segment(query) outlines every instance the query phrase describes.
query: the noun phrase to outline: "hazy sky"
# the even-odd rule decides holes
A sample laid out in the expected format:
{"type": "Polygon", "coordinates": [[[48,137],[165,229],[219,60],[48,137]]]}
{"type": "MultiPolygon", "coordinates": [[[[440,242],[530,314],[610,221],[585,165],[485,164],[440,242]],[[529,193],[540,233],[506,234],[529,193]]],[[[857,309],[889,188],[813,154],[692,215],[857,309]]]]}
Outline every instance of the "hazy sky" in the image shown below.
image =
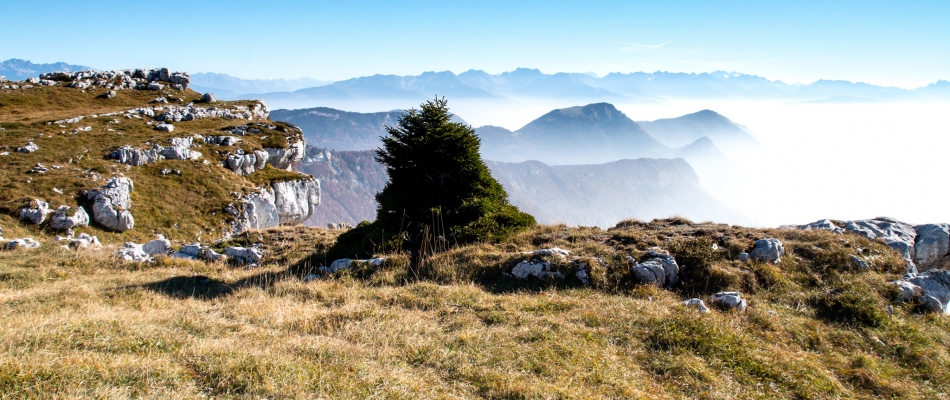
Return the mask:
{"type": "Polygon", "coordinates": [[[680,72],[737,71],[790,82],[809,83],[818,79],[841,79],[910,88],[950,78],[950,1],[832,1],[637,2],[482,1],[470,2],[404,0],[399,2],[255,1],[171,1],[151,2],[103,1],[81,4],[63,1],[9,2],[3,6],[6,17],[0,27],[0,59],[21,58],[37,62],[64,61],[103,69],[164,66],[191,72],[222,72],[245,78],[311,78],[334,80],[373,74],[417,74],[424,71],[480,69],[496,73],[520,67],[538,68],[545,72],[623,72],[663,70],[680,72]]]}

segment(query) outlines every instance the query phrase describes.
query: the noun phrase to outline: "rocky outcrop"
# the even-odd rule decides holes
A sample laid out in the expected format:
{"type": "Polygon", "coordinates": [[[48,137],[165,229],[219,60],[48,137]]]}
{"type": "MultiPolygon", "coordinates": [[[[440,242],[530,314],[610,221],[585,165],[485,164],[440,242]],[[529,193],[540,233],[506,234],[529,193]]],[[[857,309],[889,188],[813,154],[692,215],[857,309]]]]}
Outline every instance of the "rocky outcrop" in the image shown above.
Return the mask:
{"type": "Polygon", "coordinates": [[[135,149],[127,145],[119,148],[111,153],[110,158],[116,160],[121,163],[133,166],[139,166],[158,161],[164,158],[161,153],[165,149],[161,146],[156,144],[149,150],[145,150],[135,149]]]}
{"type": "Polygon", "coordinates": [[[155,126],[155,130],[157,130],[163,132],[173,132],[174,130],[174,125],[166,123],[162,123],[155,126]]]}
{"type": "Polygon", "coordinates": [[[784,246],[778,239],[772,238],[768,238],[755,241],[753,250],[749,253],[751,257],[756,260],[765,262],[778,263],[781,257],[784,253],[784,246]]]}
{"type": "Polygon", "coordinates": [[[258,100],[250,106],[234,106],[233,108],[199,107],[191,103],[184,106],[168,106],[163,113],[156,117],[156,120],[163,121],[166,123],[195,120],[214,117],[231,119],[258,120],[266,120],[269,115],[269,110],[266,104],[262,100],[258,100]]]}
{"type": "Polygon", "coordinates": [[[97,190],[92,190],[87,193],[87,198],[93,201],[93,218],[96,222],[109,229],[115,231],[123,232],[133,228],[134,224],[133,216],[129,210],[131,207],[131,193],[134,187],[133,183],[130,179],[123,177],[114,177],[109,180],[106,185],[97,190]]]}
{"type": "Polygon", "coordinates": [[[932,270],[917,275],[907,279],[893,282],[898,286],[899,293],[898,299],[905,302],[915,302],[920,305],[922,309],[933,312],[937,312],[945,314],[950,314],[950,270],[932,270]]]}
{"type": "Polygon", "coordinates": [[[260,188],[258,192],[250,194],[241,200],[243,208],[238,214],[234,223],[234,232],[239,233],[251,229],[266,229],[282,225],[298,224],[308,219],[320,203],[320,180],[311,179],[277,182],[272,183],[269,188],[260,188]]]}
{"type": "Polygon", "coordinates": [[[160,82],[165,82],[177,90],[186,90],[190,82],[190,74],[183,72],[171,72],[166,68],[158,68],[154,69],[133,69],[106,71],[93,70],[70,72],[53,72],[41,74],[38,83],[49,85],[53,84],[57,81],[69,81],[68,86],[79,89],[86,89],[95,86],[118,90],[125,89],[150,90],[160,90],[163,86],[160,82]]]}
{"type": "Polygon", "coordinates": [[[842,233],[846,230],[838,226],[828,219],[824,219],[807,224],[801,225],[784,225],[779,227],[779,229],[790,229],[813,230],[821,230],[830,231],[836,233],[842,233]]]}
{"type": "Polygon", "coordinates": [[[214,262],[227,260],[227,256],[216,252],[208,246],[203,246],[199,243],[193,243],[181,247],[179,250],[172,254],[172,257],[179,258],[184,258],[204,260],[214,262]]]}
{"type": "Polygon", "coordinates": [[[204,138],[205,143],[218,145],[223,146],[234,146],[238,144],[241,139],[235,136],[208,136],[204,138]]]}
{"type": "Polygon", "coordinates": [[[354,259],[344,258],[333,261],[329,266],[321,266],[316,270],[317,274],[322,275],[330,273],[334,273],[348,269],[355,264],[366,264],[373,267],[375,269],[379,269],[385,261],[385,258],[359,259],[354,259]]]}
{"type": "Polygon", "coordinates": [[[925,271],[938,268],[946,268],[950,262],[950,257],[946,257],[950,251],[950,224],[925,224],[914,227],[916,234],[914,245],[914,261],[919,271],[925,271]]]}
{"type": "Polygon", "coordinates": [[[33,199],[27,208],[21,209],[19,214],[20,218],[35,225],[39,225],[44,222],[49,214],[53,212],[50,208],[47,202],[37,199],[33,199]]]}
{"type": "Polygon", "coordinates": [[[69,211],[74,208],[65,205],[57,208],[50,224],[53,229],[62,230],[69,230],[76,227],[88,226],[89,222],[89,216],[83,207],[75,207],[75,211],[69,216],[69,211]]]}
{"type": "Polygon", "coordinates": [[[849,221],[845,227],[845,231],[858,233],[870,239],[881,239],[891,247],[899,250],[906,260],[912,261],[915,254],[914,246],[916,237],[916,232],[913,226],[890,218],[882,217],[866,220],[849,221]]]}
{"type": "Polygon", "coordinates": [[[511,273],[515,278],[524,279],[529,277],[540,278],[549,278],[564,279],[565,275],[553,268],[553,264],[549,262],[541,260],[525,260],[518,263],[512,268],[511,273]]]}
{"type": "MultiPolygon", "coordinates": [[[[661,287],[671,287],[678,282],[679,267],[674,258],[665,252],[656,249],[652,249],[645,254],[645,261],[638,263],[634,263],[630,271],[632,276],[635,281],[646,284],[655,284],[661,287]]],[[[628,258],[632,261],[634,259],[628,258]]]]}
{"type": "Polygon", "coordinates": [[[250,174],[265,167],[269,156],[267,152],[263,150],[256,150],[250,153],[244,153],[242,149],[238,149],[238,154],[229,154],[224,162],[224,166],[233,172],[245,176],[250,174]]]}
{"type": "Polygon", "coordinates": [[[710,311],[709,309],[701,299],[696,298],[692,298],[681,303],[682,306],[687,307],[693,308],[702,313],[709,313],[710,311]]]}
{"type": "Polygon", "coordinates": [[[298,140],[288,140],[288,148],[265,148],[269,156],[267,162],[269,164],[274,167],[279,169],[290,170],[293,165],[303,160],[306,153],[306,142],[301,138],[298,140]]]}
{"type": "Polygon", "coordinates": [[[101,243],[96,236],[92,236],[85,233],[80,233],[76,238],[70,237],[57,237],[57,241],[63,241],[68,242],[66,246],[67,247],[74,250],[84,249],[92,247],[101,247],[101,243]]]}

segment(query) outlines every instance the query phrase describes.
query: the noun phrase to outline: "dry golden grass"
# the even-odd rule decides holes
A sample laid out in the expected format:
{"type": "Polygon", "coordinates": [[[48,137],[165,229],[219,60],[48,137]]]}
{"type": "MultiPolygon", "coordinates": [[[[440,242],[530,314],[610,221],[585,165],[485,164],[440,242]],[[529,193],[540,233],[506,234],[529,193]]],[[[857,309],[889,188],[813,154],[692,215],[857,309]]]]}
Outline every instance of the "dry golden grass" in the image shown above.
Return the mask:
{"type": "Polygon", "coordinates": [[[871,308],[887,305],[885,282],[895,277],[894,252],[852,235],[834,235],[825,232],[763,231],[719,225],[659,221],[611,231],[545,226],[521,234],[509,242],[456,248],[431,260],[426,280],[418,280],[396,263],[367,279],[344,273],[330,279],[305,282],[300,279],[300,266],[315,263],[335,238],[336,232],[301,227],[249,233],[233,240],[235,244],[263,241],[271,257],[264,267],[250,270],[192,261],[162,259],[152,265],[118,263],[109,257],[109,250],[74,253],[49,244],[38,250],[0,253],[0,393],[16,398],[127,397],[353,398],[946,398],[950,385],[950,324],[944,316],[920,315],[901,305],[877,324],[848,321],[822,314],[814,297],[831,296],[826,289],[845,286],[870,296],[844,305],[860,312],[867,301],[871,308]],[[693,286],[673,290],[606,282],[599,289],[547,282],[520,283],[476,273],[501,268],[513,258],[512,252],[554,245],[609,261],[618,254],[637,254],[653,244],[678,249],[679,255],[710,271],[690,277],[693,286]],[[778,266],[746,265],[704,254],[676,241],[709,239],[732,251],[763,234],[782,238],[789,253],[778,266]],[[746,313],[716,311],[704,316],[678,306],[679,301],[702,291],[699,279],[749,287],[750,309],[746,313]],[[859,245],[877,258],[872,272],[861,273],[835,261],[859,245]],[[747,267],[752,276],[727,279],[747,267]]]}

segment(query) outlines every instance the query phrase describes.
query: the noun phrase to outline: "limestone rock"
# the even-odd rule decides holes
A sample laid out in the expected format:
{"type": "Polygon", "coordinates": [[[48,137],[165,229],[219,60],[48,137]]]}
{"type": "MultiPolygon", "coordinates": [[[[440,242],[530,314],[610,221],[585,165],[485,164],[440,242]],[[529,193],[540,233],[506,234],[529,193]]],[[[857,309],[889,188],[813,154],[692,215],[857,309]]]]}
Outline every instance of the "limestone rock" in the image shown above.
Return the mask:
{"type": "Polygon", "coordinates": [[[125,247],[119,250],[115,253],[116,257],[126,261],[135,262],[149,262],[153,261],[152,257],[144,251],[142,245],[129,242],[125,243],[125,247]]]}
{"type": "Polygon", "coordinates": [[[265,229],[275,227],[282,224],[298,224],[310,218],[320,202],[320,181],[313,178],[306,179],[272,183],[270,188],[260,188],[258,192],[252,193],[241,200],[243,207],[234,223],[234,232],[239,233],[251,229],[265,229]]]}
{"type": "Polygon", "coordinates": [[[836,225],[828,219],[823,219],[808,224],[802,225],[798,228],[805,230],[825,230],[830,231],[836,233],[843,233],[844,229],[836,225]]]}
{"type": "Polygon", "coordinates": [[[9,241],[5,247],[9,250],[13,250],[18,248],[22,248],[27,249],[36,248],[40,247],[40,242],[36,241],[32,238],[22,238],[18,239],[14,239],[9,241]]]}
{"type": "Polygon", "coordinates": [[[74,238],[63,238],[63,240],[68,241],[67,247],[75,250],[84,249],[92,247],[101,247],[101,243],[96,236],[91,236],[85,233],[81,233],[78,237],[74,238]]]}
{"type": "Polygon", "coordinates": [[[267,162],[269,164],[274,167],[279,169],[290,170],[293,165],[303,160],[306,153],[306,141],[302,140],[293,141],[289,143],[287,148],[265,148],[269,156],[267,162]]]}
{"type": "Polygon", "coordinates": [[[113,98],[117,96],[117,92],[114,90],[108,90],[103,96],[104,98],[109,99],[113,98]]]}
{"type": "Polygon", "coordinates": [[[746,300],[742,298],[740,292],[721,292],[710,296],[709,301],[712,304],[718,304],[728,309],[737,309],[744,312],[747,307],[747,303],[746,300]]]}
{"type": "Polygon", "coordinates": [[[127,145],[119,148],[111,153],[110,157],[123,164],[135,166],[140,166],[145,164],[159,161],[163,159],[162,152],[165,149],[161,146],[156,144],[149,150],[143,150],[135,149],[127,145]]]}
{"type": "Polygon", "coordinates": [[[921,273],[911,278],[894,282],[898,286],[899,292],[899,300],[904,301],[915,301],[919,303],[924,310],[935,312],[939,312],[945,314],[950,314],[950,270],[933,270],[921,273]]]}
{"type": "Polygon", "coordinates": [[[512,269],[511,274],[513,276],[520,279],[525,279],[529,277],[542,278],[549,278],[564,279],[565,277],[562,273],[553,269],[553,266],[550,262],[537,260],[524,260],[515,265],[512,269]]]}
{"type": "Polygon", "coordinates": [[[236,263],[246,265],[250,267],[254,267],[259,266],[263,257],[263,252],[257,247],[229,247],[224,250],[224,254],[230,259],[235,261],[236,263]]]}
{"type": "Polygon", "coordinates": [[[161,155],[166,159],[177,160],[196,160],[200,158],[202,153],[192,150],[187,147],[183,146],[173,146],[165,148],[161,151],[161,155]]]}
{"type": "Polygon", "coordinates": [[[224,146],[235,146],[240,142],[240,138],[233,136],[210,136],[203,138],[206,143],[224,146]]]}
{"type": "Polygon", "coordinates": [[[749,253],[743,252],[736,257],[739,261],[747,263],[751,261],[752,259],[749,253]]]}
{"type": "Polygon", "coordinates": [[[50,208],[47,202],[38,199],[34,199],[30,203],[29,207],[20,210],[20,218],[35,225],[39,225],[43,223],[49,214],[53,212],[50,208]]]}
{"type": "Polygon", "coordinates": [[[36,144],[32,142],[29,142],[25,145],[17,149],[17,152],[24,153],[31,153],[36,151],[40,149],[39,148],[36,144]]]}
{"type": "Polygon", "coordinates": [[[687,307],[691,307],[702,313],[709,313],[710,311],[709,309],[701,299],[696,298],[692,298],[681,303],[682,306],[687,307]]]}
{"type": "Polygon", "coordinates": [[[165,123],[162,123],[155,126],[155,129],[159,131],[166,132],[173,132],[174,130],[174,125],[165,123]]]}
{"type": "Polygon", "coordinates": [[[215,103],[216,99],[213,93],[206,93],[202,95],[200,102],[205,103],[215,103]]]}
{"type": "Polygon", "coordinates": [[[772,238],[768,238],[755,241],[753,250],[751,251],[750,255],[753,259],[765,262],[779,263],[781,257],[784,253],[784,248],[782,243],[778,239],[772,238]]]}
{"type": "Polygon", "coordinates": [[[862,271],[870,271],[870,266],[867,261],[863,260],[852,254],[849,259],[852,265],[856,268],[862,271]]]}
{"type": "Polygon", "coordinates": [[[342,270],[348,269],[355,263],[365,263],[370,265],[377,269],[385,262],[385,258],[359,259],[353,259],[345,258],[333,261],[329,267],[322,266],[316,270],[318,274],[335,273],[342,270]]]}
{"type": "Polygon", "coordinates": [[[233,172],[245,176],[250,174],[265,167],[267,162],[268,154],[262,150],[256,150],[251,153],[245,154],[230,154],[225,161],[225,166],[233,172]]]}
{"type": "Polygon", "coordinates": [[[678,282],[679,267],[673,257],[655,250],[646,252],[645,261],[634,264],[631,268],[631,275],[637,282],[648,284],[655,284],[662,287],[671,287],[678,282]]]}
{"type": "Polygon", "coordinates": [[[171,249],[171,242],[161,235],[158,235],[157,238],[142,245],[141,247],[143,252],[144,252],[150,256],[160,255],[169,253],[171,249]]]}
{"type": "Polygon", "coordinates": [[[914,247],[917,234],[913,226],[890,218],[880,217],[875,219],[851,221],[846,225],[845,229],[849,232],[854,232],[873,240],[879,238],[883,239],[889,246],[901,252],[905,259],[909,261],[913,261],[915,254],[914,247]]]}
{"type": "Polygon", "coordinates": [[[77,227],[89,226],[89,216],[83,207],[76,207],[72,216],[68,215],[69,211],[73,208],[65,205],[57,208],[51,222],[50,226],[54,229],[63,230],[67,230],[77,227]]]}
{"type": "Polygon", "coordinates": [[[915,227],[916,235],[914,247],[914,261],[919,271],[926,271],[932,269],[945,267],[949,260],[944,259],[950,251],[950,224],[924,224],[915,227]]]}
{"type": "Polygon", "coordinates": [[[133,228],[134,224],[134,220],[130,211],[131,205],[130,194],[134,187],[133,183],[130,179],[123,177],[114,177],[109,180],[106,185],[98,190],[92,190],[87,194],[87,198],[93,201],[93,219],[98,223],[111,230],[122,232],[133,228]]]}

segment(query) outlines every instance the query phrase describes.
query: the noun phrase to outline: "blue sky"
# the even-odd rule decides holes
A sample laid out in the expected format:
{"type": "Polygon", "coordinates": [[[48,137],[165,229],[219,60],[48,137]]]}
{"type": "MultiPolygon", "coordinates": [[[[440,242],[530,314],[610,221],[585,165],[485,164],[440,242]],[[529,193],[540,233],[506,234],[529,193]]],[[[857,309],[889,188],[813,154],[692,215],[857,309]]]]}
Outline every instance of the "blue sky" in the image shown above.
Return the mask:
{"type": "Polygon", "coordinates": [[[170,1],[138,3],[112,1],[86,2],[46,1],[41,6],[27,2],[7,2],[0,30],[0,59],[22,58],[37,62],[62,61],[105,69],[162,66],[192,72],[222,72],[245,78],[312,78],[334,80],[373,74],[416,74],[427,71],[480,69],[496,73],[526,66],[548,72],[625,72],[662,70],[680,72],[737,71],[790,82],[808,83],[818,79],[840,79],[913,88],[950,77],[950,1],[793,1],[727,2],[692,1],[536,2],[502,1],[461,2],[408,0],[399,2],[252,1],[170,1]]]}

